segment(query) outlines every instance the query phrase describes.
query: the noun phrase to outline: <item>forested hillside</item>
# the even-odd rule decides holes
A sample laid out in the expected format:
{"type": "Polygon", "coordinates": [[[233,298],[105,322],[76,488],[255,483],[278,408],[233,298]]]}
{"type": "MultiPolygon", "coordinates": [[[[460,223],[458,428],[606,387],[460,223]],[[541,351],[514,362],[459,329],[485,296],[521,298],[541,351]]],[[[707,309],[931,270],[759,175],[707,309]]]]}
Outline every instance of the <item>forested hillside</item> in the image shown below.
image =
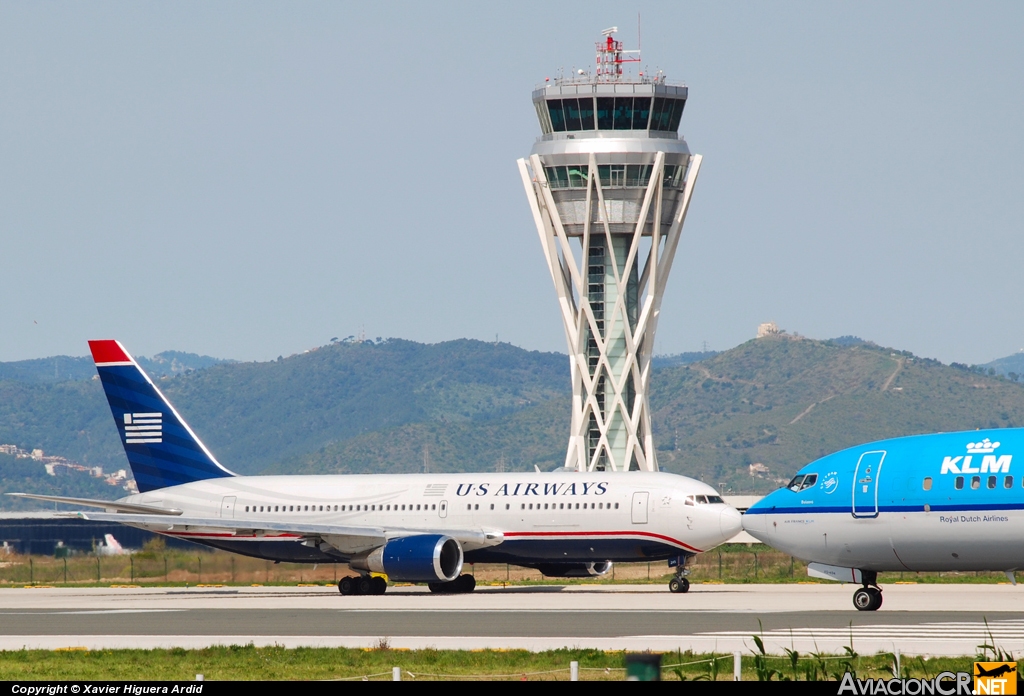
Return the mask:
{"type": "MultiPolygon", "coordinates": [[[[159,385],[224,464],[240,473],[333,473],[417,471],[475,471],[549,469],[563,464],[568,430],[569,389],[568,360],[564,355],[526,351],[509,345],[463,340],[427,345],[395,339],[379,342],[333,344],[304,354],[265,363],[223,363],[157,380],[159,385]]],[[[760,492],[772,488],[804,464],[824,454],[867,441],[915,433],[1024,425],[1024,385],[977,368],[950,366],[851,338],[825,342],[789,336],[756,339],[723,353],[679,356],[659,361],[652,379],[652,417],[661,468],[702,478],[731,492],[760,492]],[[751,477],[750,464],[768,466],[769,473],[751,477]]],[[[52,382],[0,380],[0,441],[109,469],[124,468],[125,459],[98,380],[52,382]]],[[[18,466],[38,467],[48,486],[66,485],[42,474],[42,466],[19,460],[18,466]]],[[[0,459],[0,476],[7,477],[6,464],[0,459]]]]}

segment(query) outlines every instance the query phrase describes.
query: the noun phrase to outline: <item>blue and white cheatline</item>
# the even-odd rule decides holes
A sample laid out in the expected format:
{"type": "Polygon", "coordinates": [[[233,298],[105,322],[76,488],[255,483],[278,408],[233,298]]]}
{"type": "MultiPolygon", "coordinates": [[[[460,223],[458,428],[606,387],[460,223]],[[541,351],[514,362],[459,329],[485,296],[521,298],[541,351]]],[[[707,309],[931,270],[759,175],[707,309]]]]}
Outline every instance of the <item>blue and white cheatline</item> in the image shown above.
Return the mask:
{"type": "Polygon", "coordinates": [[[808,572],[811,576],[863,585],[854,594],[853,602],[858,610],[876,611],[883,601],[876,574],[883,571],[1002,571],[1016,584],[1013,571],[1024,566],[1024,473],[1011,468],[1015,454],[1024,451],[1024,427],[921,435],[868,443],[829,455],[803,467],[786,487],[775,491],[746,510],[742,527],[755,538],[809,563],[808,572]]]}
{"type": "Polygon", "coordinates": [[[85,519],[116,522],[250,556],[277,561],[349,564],[360,576],[343,578],[338,587],[343,594],[380,594],[387,589],[382,574],[395,581],[427,583],[434,592],[466,592],[475,588],[474,576],[462,572],[465,563],[506,563],[533,568],[550,577],[583,577],[607,574],[613,563],[665,560],[677,570],[669,586],[674,593],[687,591],[686,567],[692,556],[727,541],[740,531],[740,516],[712,487],[693,479],[662,472],[590,472],[357,475],[238,476],[222,466],[118,341],[90,341],[93,357],[140,493],[114,502],[27,494],[19,496],[103,508],[103,512],[78,512],[85,519]]]}

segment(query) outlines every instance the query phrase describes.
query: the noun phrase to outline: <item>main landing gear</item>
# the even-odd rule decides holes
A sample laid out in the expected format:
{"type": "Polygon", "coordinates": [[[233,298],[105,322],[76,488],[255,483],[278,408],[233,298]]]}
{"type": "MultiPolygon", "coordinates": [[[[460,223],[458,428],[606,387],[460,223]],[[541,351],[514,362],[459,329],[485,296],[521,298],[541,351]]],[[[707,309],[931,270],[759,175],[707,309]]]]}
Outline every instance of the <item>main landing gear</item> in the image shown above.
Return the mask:
{"type": "Polygon", "coordinates": [[[877,572],[862,571],[862,580],[864,584],[862,588],[856,590],[853,596],[853,603],[857,610],[862,611],[876,611],[881,607],[883,599],[881,590],[877,584],[877,572]]]}
{"type": "Polygon", "coordinates": [[[449,582],[440,582],[428,583],[429,590],[433,593],[446,594],[469,593],[475,589],[476,583],[474,575],[463,574],[454,580],[449,582]]]}
{"type": "Polygon", "coordinates": [[[343,595],[381,595],[385,594],[387,587],[387,583],[382,577],[376,576],[363,576],[353,577],[349,576],[341,579],[338,583],[339,592],[343,595]]]}

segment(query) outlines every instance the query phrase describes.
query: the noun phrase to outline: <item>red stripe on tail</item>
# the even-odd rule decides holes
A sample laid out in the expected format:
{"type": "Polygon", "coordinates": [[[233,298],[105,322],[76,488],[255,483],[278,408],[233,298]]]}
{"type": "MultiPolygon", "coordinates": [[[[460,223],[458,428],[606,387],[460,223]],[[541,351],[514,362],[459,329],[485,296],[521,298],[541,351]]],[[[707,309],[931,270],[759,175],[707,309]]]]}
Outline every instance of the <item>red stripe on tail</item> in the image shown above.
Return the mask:
{"type": "Polygon", "coordinates": [[[98,340],[89,342],[90,349],[95,363],[97,364],[123,362],[130,362],[131,358],[124,350],[116,340],[98,340]]]}

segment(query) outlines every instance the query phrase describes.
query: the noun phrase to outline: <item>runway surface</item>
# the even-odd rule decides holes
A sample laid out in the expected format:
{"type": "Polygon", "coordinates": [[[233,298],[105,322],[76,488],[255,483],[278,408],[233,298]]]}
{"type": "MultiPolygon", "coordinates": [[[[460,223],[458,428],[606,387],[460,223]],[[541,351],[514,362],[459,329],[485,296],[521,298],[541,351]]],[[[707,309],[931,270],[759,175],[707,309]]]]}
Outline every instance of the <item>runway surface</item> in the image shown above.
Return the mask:
{"type": "Polygon", "coordinates": [[[471,595],[434,595],[420,587],[391,587],[383,597],[342,597],[334,587],[36,588],[0,589],[0,649],[83,647],[92,649],[134,647],[198,647],[221,644],[372,647],[384,639],[394,648],[522,648],[534,650],[567,647],[625,650],[750,652],[753,634],[760,632],[771,653],[791,646],[800,651],[842,652],[849,643],[861,654],[898,649],[906,655],[973,655],[991,636],[1004,650],[1024,651],[1024,588],[1001,585],[897,585],[884,588],[884,608],[874,613],[857,612],[851,605],[852,585],[802,585],[694,585],[688,594],[673,595],[661,586],[478,587],[471,595]]]}

